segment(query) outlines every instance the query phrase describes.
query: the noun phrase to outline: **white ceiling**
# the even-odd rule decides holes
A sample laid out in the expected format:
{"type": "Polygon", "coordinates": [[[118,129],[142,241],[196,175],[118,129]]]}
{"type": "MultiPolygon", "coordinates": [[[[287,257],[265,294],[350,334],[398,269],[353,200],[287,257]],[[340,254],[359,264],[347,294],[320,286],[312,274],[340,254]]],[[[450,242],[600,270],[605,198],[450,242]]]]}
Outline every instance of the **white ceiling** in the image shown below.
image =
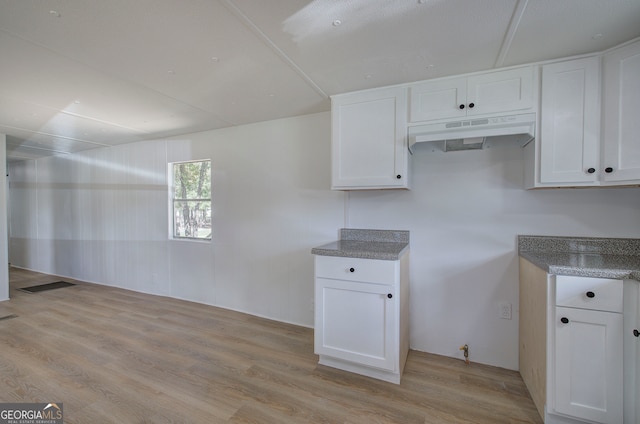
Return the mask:
{"type": "Polygon", "coordinates": [[[599,51],[640,36],[640,0],[5,0],[0,0],[0,133],[7,133],[7,156],[10,161],[71,152],[328,110],[331,94],[599,51]]]}

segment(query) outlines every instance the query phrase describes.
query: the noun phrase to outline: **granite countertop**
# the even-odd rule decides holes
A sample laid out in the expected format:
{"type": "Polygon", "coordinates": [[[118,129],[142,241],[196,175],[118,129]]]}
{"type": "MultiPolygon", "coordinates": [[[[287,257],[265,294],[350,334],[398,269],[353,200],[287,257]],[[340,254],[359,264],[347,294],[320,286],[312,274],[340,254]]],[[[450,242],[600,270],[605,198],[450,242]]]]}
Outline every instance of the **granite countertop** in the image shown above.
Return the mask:
{"type": "Polygon", "coordinates": [[[632,279],[640,281],[640,239],[586,238],[531,236],[518,236],[519,255],[551,274],[602,278],[625,279],[632,279]]]}
{"type": "Polygon", "coordinates": [[[313,248],[310,253],[317,255],[386,260],[398,260],[405,250],[409,248],[409,231],[379,230],[347,229],[341,229],[340,239],[336,241],[313,248]]]}

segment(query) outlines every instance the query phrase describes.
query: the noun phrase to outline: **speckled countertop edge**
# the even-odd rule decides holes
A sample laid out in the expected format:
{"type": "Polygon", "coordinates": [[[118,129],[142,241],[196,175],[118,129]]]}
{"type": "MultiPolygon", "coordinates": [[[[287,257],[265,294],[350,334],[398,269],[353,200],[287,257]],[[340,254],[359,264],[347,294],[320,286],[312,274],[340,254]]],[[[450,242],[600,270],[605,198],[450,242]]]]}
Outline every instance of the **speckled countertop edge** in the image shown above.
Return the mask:
{"type": "Polygon", "coordinates": [[[522,235],[517,237],[519,255],[551,274],[589,277],[640,280],[640,239],[602,238],[578,237],[531,236],[522,235]]]}
{"type": "Polygon", "coordinates": [[[640,239],[622,238],[571,237],[548,236],[528,235],[518,235],[518,251],[556,252],[593,253],[602,254],[629,255],[635,255],[640,256],[640,239]]]}
{"type": "Polygon", "coordinates": [[[383,230],[361,229],[342,228],[340,231],[340,240],[362,241],[377,242],[409,243],[409,231],[399,230],[383,230]]]}
{"type": "Polygon", "coordinates": [[[341,239],[336,241],[313,248],[310,252],[315,255],[388,260],[398,260],[409,247],[409,231],[379,230],[355,229],[341,229],[340,233],[341,239]]]}

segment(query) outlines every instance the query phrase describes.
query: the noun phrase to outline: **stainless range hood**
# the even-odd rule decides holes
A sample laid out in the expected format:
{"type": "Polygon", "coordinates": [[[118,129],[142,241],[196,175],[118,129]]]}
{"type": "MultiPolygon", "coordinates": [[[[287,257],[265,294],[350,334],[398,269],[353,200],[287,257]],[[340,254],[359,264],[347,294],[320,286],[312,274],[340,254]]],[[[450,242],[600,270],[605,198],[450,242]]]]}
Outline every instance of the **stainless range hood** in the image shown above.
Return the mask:
{"type": "Polygon", "coordinates": [[[438,143],[441,149],[445,151],[452,151],[476,149],[481,149],[488,140],[499,137],[503,139],[507,138],[522,145],[526,144],[535,137],[536,113],[513,115],[485,118],[475,118],[413,126],[408,128],[409,149],[412,154],[414,146],[419,143],[438,143]]]}

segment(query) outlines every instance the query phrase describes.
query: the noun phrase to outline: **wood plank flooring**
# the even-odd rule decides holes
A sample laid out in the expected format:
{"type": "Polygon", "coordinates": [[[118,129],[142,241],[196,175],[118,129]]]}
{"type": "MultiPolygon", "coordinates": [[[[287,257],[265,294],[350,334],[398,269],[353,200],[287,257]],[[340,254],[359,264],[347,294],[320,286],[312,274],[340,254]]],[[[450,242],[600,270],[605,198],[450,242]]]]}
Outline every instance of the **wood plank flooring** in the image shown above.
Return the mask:
{"type": "Polygon", "coordinates": [[[21,292],[17,288],[57,281],[58,277],[10,268],[10,301],[0,302],[0,402],[60,402],[64,404],[65,423],[368,423],[538,423],[542,422],[518,372],[476,364],[466,365],[463,361],[415,351],[410,352],[401,385],[395,385],[318,365],[313,350],[313,330],[204,305],[71,280],[76,286],[33,294],[21,292]]]}

